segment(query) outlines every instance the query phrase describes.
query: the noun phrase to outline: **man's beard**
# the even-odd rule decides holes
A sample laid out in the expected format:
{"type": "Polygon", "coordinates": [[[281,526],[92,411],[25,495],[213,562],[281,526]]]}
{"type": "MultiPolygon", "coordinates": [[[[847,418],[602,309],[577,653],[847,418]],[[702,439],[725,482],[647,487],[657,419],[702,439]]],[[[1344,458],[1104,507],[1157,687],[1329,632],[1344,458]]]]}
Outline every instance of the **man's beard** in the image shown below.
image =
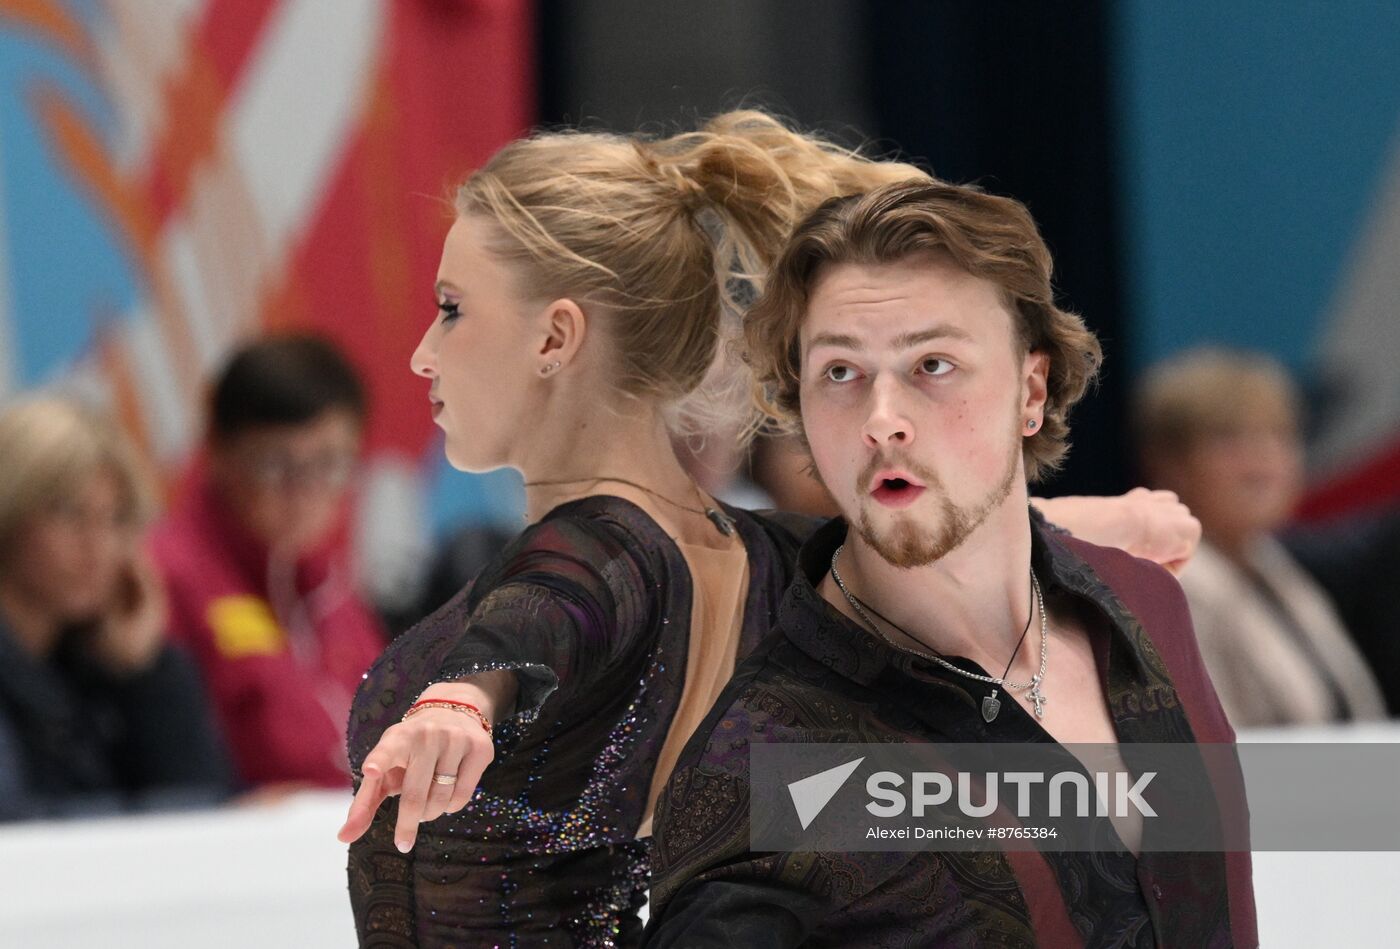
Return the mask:
{"type": "MultiPolygon", "coordinates": [[[[960,546],[1009,496],[1014,485],[1021,448],[1018,432],[1003,477],[978,504],[968,507],[959,507],[952,502],[935,472],[905,462],[900,466],[922,480],[929,495],[942,508],[937,522],[932,529],[919,524],[913,518],[901,518],[883,533],[878,532],[870,517],[869,507],[862,505],[855,528],[861,539],[889,564],[898,568],[921,567],[937,561],[960,546]]],[[[877,456],[867,468],[857,488],[863,495],[876,471],[892,465],[877,456]]]]}

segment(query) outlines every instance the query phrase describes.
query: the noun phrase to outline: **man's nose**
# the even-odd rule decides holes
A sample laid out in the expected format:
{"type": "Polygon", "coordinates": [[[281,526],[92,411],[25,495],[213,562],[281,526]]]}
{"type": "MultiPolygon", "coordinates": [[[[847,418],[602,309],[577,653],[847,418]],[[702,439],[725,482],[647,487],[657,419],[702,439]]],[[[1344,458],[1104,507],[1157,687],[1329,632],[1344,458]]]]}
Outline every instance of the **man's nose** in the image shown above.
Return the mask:
{"type": "Polygon", "coordinates": [[[870,447],[878,449],[891,445],[908,446],[913,440],[914,430],[910,417],[905,409],[903,388],[896,379],[886,375],[876,377],[871,386],[870,409],[862,431],[863,438],[870,447]]]}

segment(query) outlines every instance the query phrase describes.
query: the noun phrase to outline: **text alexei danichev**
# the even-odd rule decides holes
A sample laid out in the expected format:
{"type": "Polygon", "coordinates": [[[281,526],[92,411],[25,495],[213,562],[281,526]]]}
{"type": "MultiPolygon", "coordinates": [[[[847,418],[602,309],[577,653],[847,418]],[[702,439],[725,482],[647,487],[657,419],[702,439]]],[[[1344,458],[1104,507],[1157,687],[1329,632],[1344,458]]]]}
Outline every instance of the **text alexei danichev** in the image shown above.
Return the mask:
{"type": "Polygon", "coordinates": [[[984,835],[982,828],[940,827],[935,828],[917,827],[890,828],[872,827],[867,832],[866,839],[957,839],[980,840],[984,835]]]}

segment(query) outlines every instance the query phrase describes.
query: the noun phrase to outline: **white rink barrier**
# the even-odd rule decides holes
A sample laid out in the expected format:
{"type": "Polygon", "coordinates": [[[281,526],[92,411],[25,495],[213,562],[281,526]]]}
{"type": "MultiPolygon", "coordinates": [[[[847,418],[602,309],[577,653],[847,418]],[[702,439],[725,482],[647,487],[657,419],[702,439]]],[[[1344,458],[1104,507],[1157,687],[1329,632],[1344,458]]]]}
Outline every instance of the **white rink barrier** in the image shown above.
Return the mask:
{"type": "MultiPolygon", "coordinates": [[[[294,796],[272,805],[166,815],[0,825],[0,946],[18,949],[183,949],[194,944],[205,949],[344,949],[355,944],[345,877],[346,851],[334,836],[348,809],[349,793],[317,793],[294,796]]],[[[1309,947],[1327,945],[1376,945],[1376,934],[1400,930],[1400,853],[1255,853],[1254,866],[1261,944],[1266,947],[1309,947]]],[[[1244,732],[1240,741],[1400,742],[1400,724],[1244,732]]]]}

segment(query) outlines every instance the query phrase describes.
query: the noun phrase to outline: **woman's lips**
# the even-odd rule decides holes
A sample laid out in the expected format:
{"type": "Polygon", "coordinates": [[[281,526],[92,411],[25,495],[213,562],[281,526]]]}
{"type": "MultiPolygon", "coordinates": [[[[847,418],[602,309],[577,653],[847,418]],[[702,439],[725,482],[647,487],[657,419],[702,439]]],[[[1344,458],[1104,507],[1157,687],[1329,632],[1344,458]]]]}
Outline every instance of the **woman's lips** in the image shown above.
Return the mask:
{"type": "Polygon", "coordinates": [[[872,496],[876,501],[885,506],[893,508],[904,508],[915,502],[926,489],[922,486],[914,485],[901,480],[894,481],[884,481],[871,492],[872,496]]]}
{"type": "Polygon", "coordinates": [[[431,404],[431,414],[433,419],[436,420],[440,414],[444,406],[442,402],[433,401],[431,404]]]}

